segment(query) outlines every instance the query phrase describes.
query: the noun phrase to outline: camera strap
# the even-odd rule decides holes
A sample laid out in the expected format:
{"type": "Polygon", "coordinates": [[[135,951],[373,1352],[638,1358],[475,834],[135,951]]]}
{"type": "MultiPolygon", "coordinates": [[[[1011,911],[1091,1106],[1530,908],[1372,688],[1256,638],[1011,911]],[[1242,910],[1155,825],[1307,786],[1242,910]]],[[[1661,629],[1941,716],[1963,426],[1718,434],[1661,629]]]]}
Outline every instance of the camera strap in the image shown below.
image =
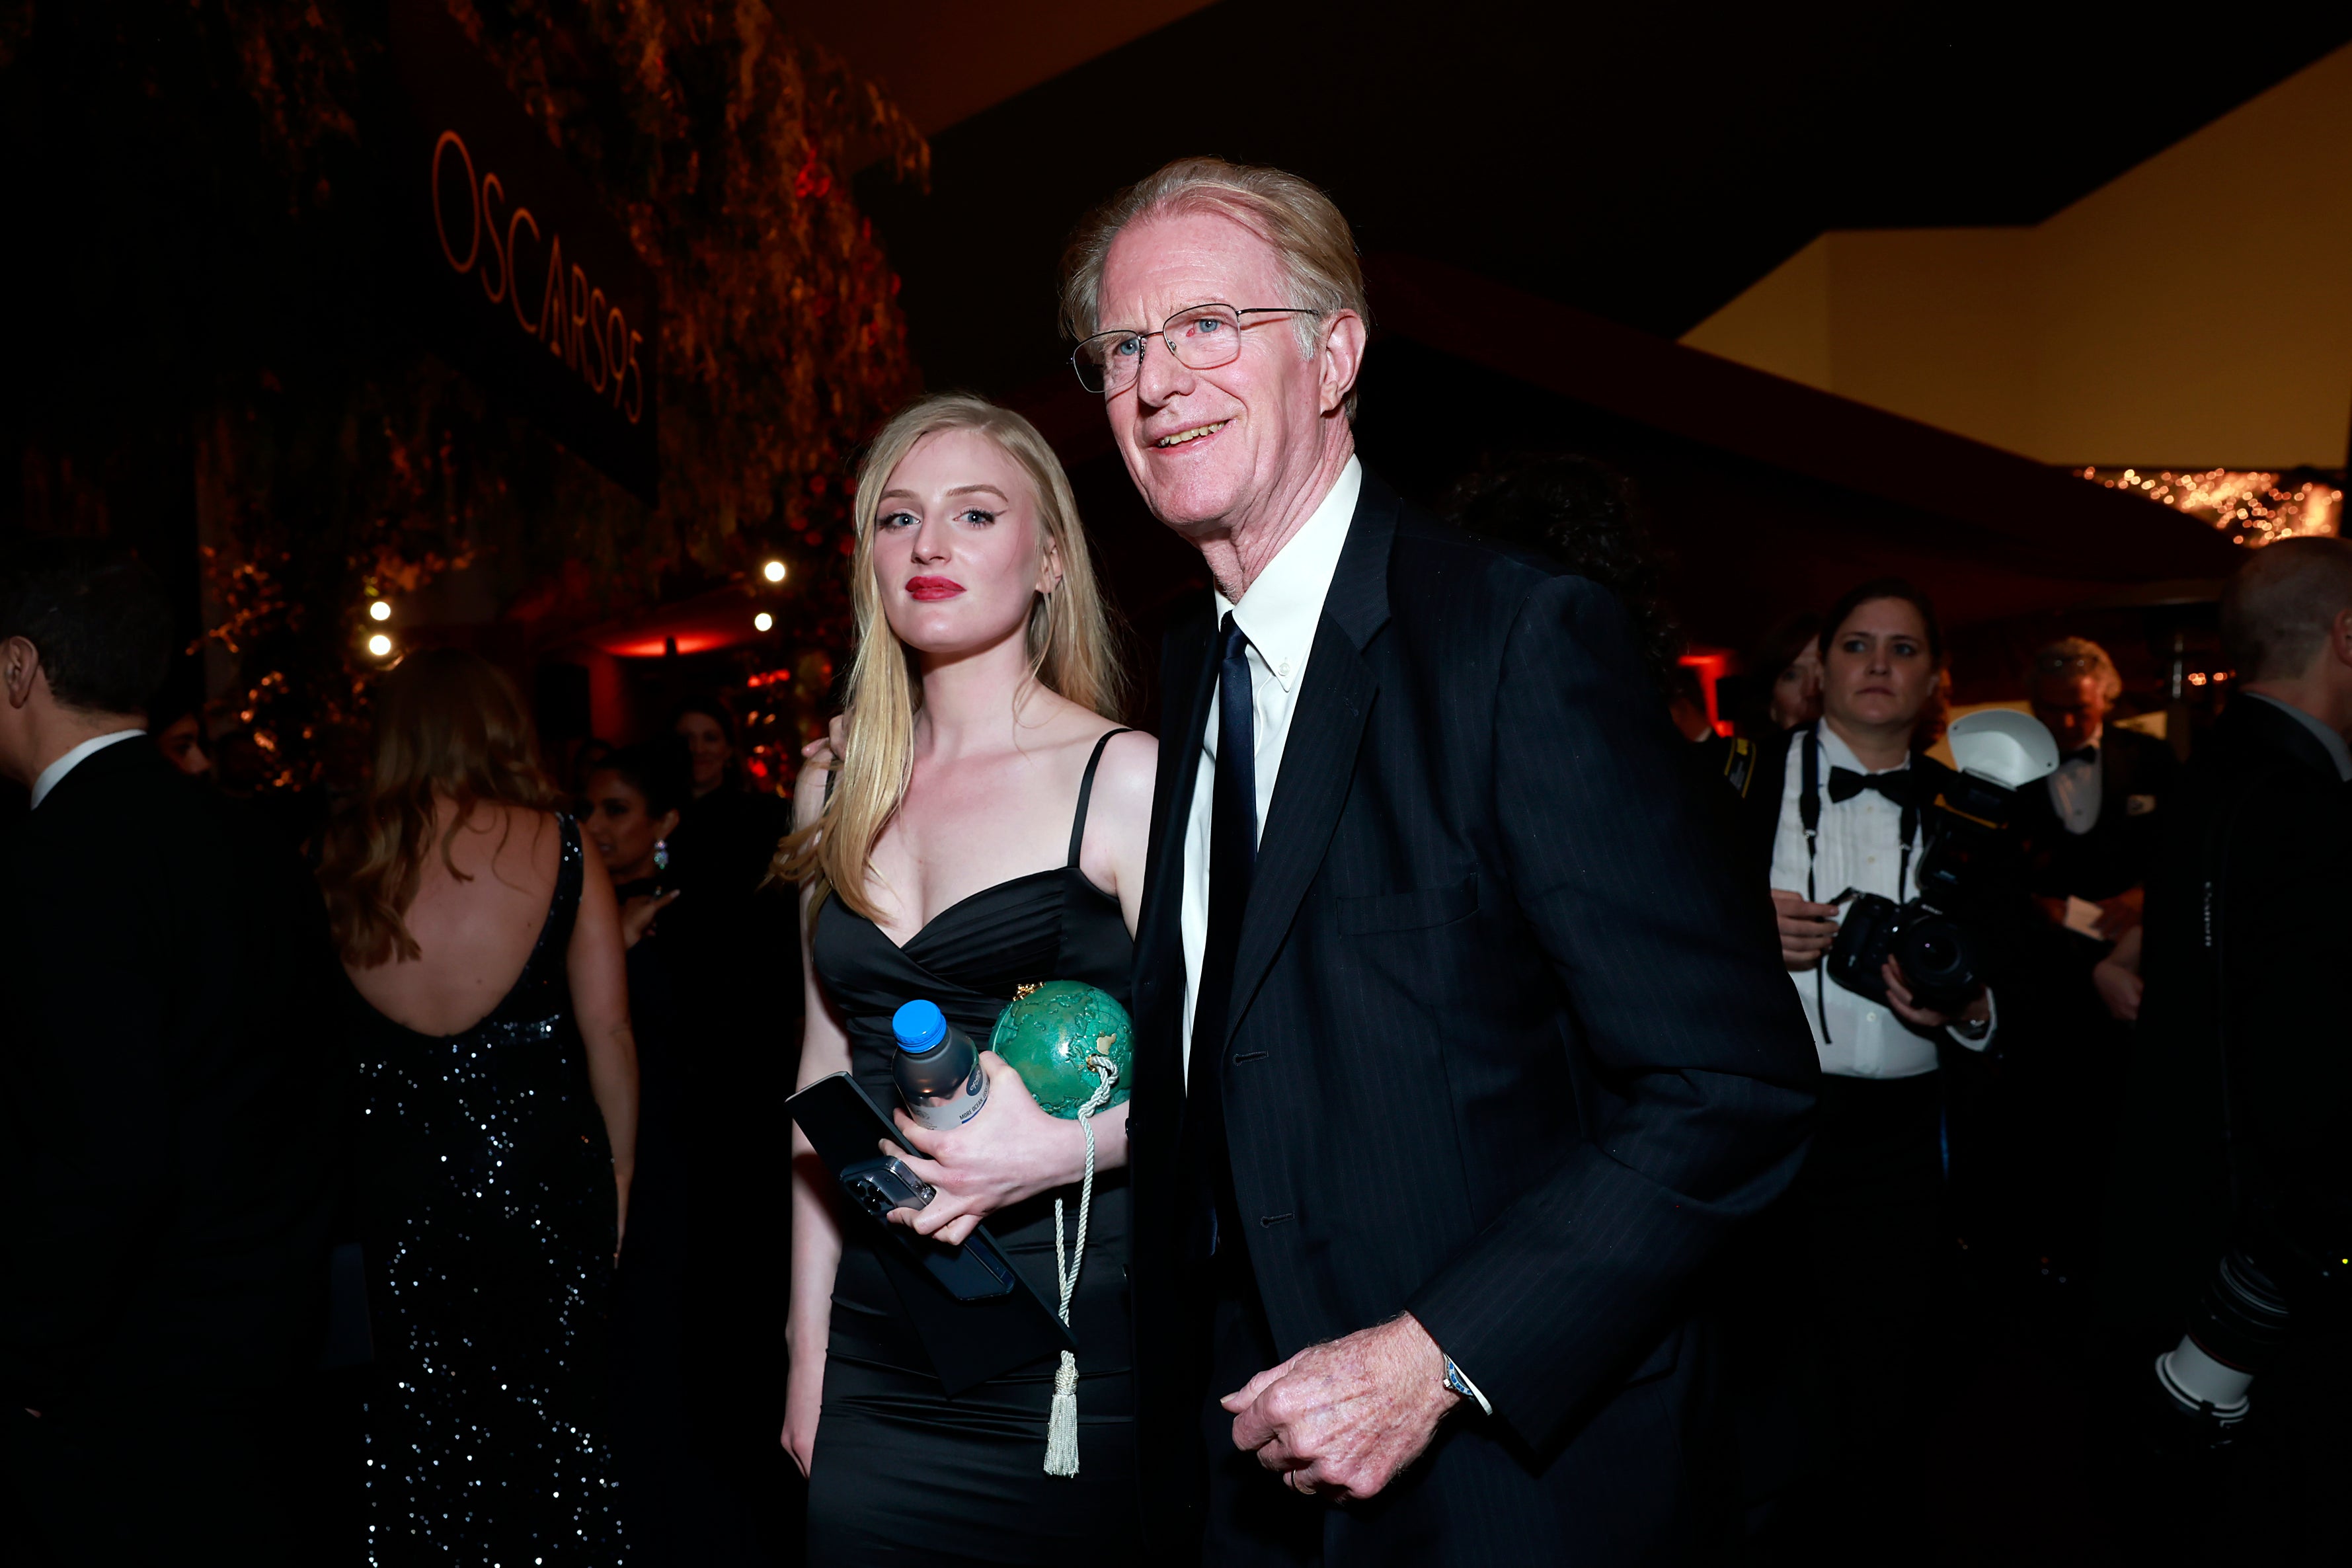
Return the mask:
{"type": "MultiPolygon", "coordinates": [[[[1800,817],[1807,849],[1807,901],[1818,902],[1816,867],[1822,805],[1820,784],[1819,719],[1803,731],[1800,817]]],[[[1924,783],[1915,761],[1912,785],[1900,807],[1898,829],[1901,841],[1895,903],[1905,904],[1910,896],[1909,873],[1916,840],[1919,837],[1921,815],[1917,793],[1924,783]]],[[[1826,957],[1816,965],[1817,1007],[1824,1044],[1832,1043],[1826,1009],[1826,957]]]]}
{"type": "MultiPolygon", "coordinates": [[[[1808,854],[1806,899],[1809,903],[1819,902],[1815,878],[1821,805],[1819,780],[1819,719],[1805,730],[1802,745],[1801,783],[1800,817],[1808,854]]],[[[1824,954],[1816,962],[1817,1014],[1824,1044],[1832,1043],[1826,1009],[1825,975],[1828,955],[1824,954]]]]}

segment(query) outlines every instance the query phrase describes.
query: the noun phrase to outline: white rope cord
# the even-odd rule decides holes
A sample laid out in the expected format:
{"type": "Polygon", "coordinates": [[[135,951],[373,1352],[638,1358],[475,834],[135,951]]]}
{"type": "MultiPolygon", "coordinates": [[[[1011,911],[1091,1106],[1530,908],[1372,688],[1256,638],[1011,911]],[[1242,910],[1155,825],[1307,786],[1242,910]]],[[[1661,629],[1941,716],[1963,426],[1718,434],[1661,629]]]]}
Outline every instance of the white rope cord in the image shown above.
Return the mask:
{"type": "MultiPolygon", "coordinates": [[[[1084,1064],[1100,1077],[1099,1086],[1076,1113],[1086,1138],[1086,1156],[1081,1184],[1078,1238],[1074,1254],[1065,1247],[1063,1199],[1055,1198],[1055,1261],[1060,1297],[1059,1318],[1067,1327],[1070,1305],[1083,1264],[1088,1229],[1097,1147],[1090,1118],[1109,1099],[1118,1077],[1117,1064],[1107,1055],[1096,1053],[1087,1056],[1084,1064]]],[[[1074,1478],[1079,1472],[1076,1394],[1078,1374],[1074,1352],[1062,1351],[1050,1409],[1048,1439],[1044,1468],[1047,1474],[1074,1478]]]]}

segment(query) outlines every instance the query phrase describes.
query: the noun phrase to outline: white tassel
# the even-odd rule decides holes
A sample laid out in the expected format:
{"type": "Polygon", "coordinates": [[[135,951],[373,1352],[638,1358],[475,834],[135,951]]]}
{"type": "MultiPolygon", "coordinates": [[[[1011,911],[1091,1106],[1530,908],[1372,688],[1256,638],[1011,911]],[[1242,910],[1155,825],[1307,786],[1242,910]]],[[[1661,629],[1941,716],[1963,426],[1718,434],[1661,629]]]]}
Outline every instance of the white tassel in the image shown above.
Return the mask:
{"type": "Polygon", "coordinates": [[[1048,1436],[1044,1468],[1046,1474],[1061,1477],[1074,1477],[1079,1473],[1076,1392],[1077,1371],[1074,1353],[1065,1349],[1061,1353],[1051,1405],[1048,1436]]]}
{"type": "MultiPolygon", "coordinates": [[[[1118,1078],[1117,1068],[1107,1055],[1094,1054],[1085,1062],[1101,1079],[1097,1089],[1077,1113],[1087,1146],[1081,1186],[1077,1244],[1073,1254],[1066,1246],[1063,1200],[1055,1199],[1055,1264],[1060,1293],[1059,1318],[1066,1327],[1087,1244],[1097,1151],[1090,1118],[1109,1097],[1118,1078]]],[[[1062,1351],[1050,1407],[1045,1473],[1060,1477],[1074,1477],[1079,1473],[1076,1394],[1078,1374],[1074,1352],[1062,1351]]]]}

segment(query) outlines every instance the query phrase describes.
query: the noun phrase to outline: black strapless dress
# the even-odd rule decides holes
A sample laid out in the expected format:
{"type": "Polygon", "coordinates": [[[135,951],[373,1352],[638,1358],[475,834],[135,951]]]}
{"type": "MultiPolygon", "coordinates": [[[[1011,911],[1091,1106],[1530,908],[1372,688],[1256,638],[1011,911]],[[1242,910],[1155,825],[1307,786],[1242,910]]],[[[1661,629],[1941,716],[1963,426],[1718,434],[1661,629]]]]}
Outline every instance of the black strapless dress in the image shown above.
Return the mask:
{"type": "Polygon", "coordinates": [[[570,1002],[566,958],[582,887],[583,850],[577,825],[563,817],[558,880],[540,937],[517,983],[487,1017],[458,1036],[419,1035],[373,1011],[355,993],[364,1105],[358,1181],[376,1365],[366,1413],[369,1563],[616,1568],[625,1559],[603,1410],[616,1202],[610,1151],[570,1002]]]}
{"type": "MultiPolygon", "coordinates": [[[[1070,1316],[1077,1348],[1080,1474],[1069,1479],[1043,1471],[1055,1359],[1045,1359],[948,1399],[873,1247],[890,1244],[861,1213],[842,1205],[845,1244],[835,1287],[824,1399],[810,1483],[808,1544],[811,1568],[876,1563],[1064,1564],[1133,1546],[1137,1530],[1125,1169],[1097,1175],[1086,1258],[1070,1316]]],[[[1078,868],[1088,799],[1106,734],[1083,775],[1066,865],[990,887],[943,910],[900,949],[869,921],[828,900],[818,910],[811,943],[815,972],[847,1024],[854,1074],[878,1107],[894,1106],[892,1013],[908,999],[931,999],[953,1024],[982,1045],[1020,984],[1059,979],[1089,983],[1127,1003],[1133,948],[1116,899],[1095,887],[1078,868]]],[[[1075,1184],[993,1215],[987,1223],[1011,1260],[1046,1301],[1055,1303],[1054,1198],[1062,1197],[1074,1232],[1080,1193],[1075,1184]]]]}

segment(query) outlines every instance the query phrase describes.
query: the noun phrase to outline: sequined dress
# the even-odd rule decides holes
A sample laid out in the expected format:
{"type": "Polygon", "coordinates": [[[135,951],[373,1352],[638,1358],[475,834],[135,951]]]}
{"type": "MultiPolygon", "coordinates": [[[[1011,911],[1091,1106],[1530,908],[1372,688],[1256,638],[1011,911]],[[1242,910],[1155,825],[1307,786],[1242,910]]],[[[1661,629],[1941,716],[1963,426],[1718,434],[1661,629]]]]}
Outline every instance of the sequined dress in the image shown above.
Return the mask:
{"type": "Polygon", "coordinates": [[[368,1563],[389,1568],[417,1563],[479,1568],[607,1568],[625,1560],[603,1409],[615,1203],[610,1152],[571,1006],[565,961],[583,883],[582,841],[575,823],[562,817],[559,879],[541,935],[518,981],[489,1015],[459,1036],[429,1037],[395,1024],[353,995],[363,1086],[360,1190],[376,1377],[367,1410],[368,1563]]]}

